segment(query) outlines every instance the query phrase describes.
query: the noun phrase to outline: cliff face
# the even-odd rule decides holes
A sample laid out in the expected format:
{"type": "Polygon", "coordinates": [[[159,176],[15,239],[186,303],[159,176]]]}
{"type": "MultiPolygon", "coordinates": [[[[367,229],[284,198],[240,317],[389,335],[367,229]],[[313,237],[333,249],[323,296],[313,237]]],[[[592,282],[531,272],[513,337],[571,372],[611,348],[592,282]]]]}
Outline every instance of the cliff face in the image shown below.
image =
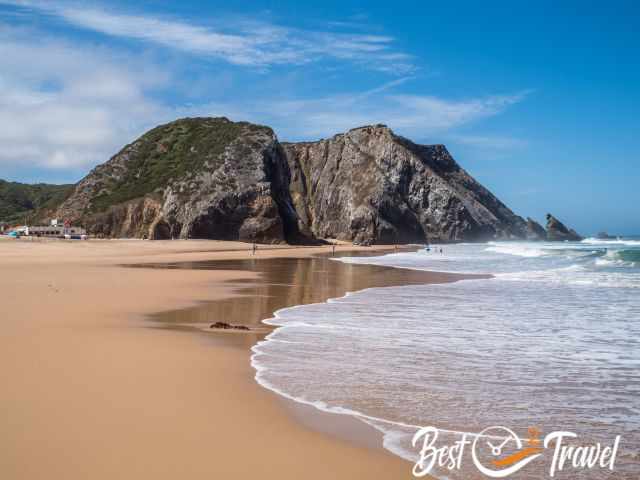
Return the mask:
{"type": "Polygon", "coordinates": [[[537,222],[531,218],[527,216],[526,225],[526,239],[533,241],[542,241],[547,239],[547,233],[545,229],[537,222]]]}
{"type": "Polygon", "coordinates": [[[246,123],[235,123],[223,118],[182,119],[156,128],[126,147],[105,164],[97,167],[76,186],[72,195],[59,206],[54,216],[84,224],[91,233],[112,237],[182,238],[208,238],[264,242],[299,241],[310,242],[325,238],[335,238],[362,243],[448,241],[526,238],[526,224],[457,164],[443,145],[422,146],[398,136],[385,126],[362,127],[320,142],[279,144],[272,129],[246,123]]]}
{"type": "Polygon", "coordinates": [[[443,145],[422,146],[398,136],[385,126],[372,126],[355,129],[327,140],[309,143],[282,144],[291,173],[291,198],[297,214],[299,229],[308,235],[323,238],[335,238],[363,243],[379,242],[384,243],[435,240],[451,241],[520,238],[524,236],[525,223],[457,164],[443,145]]]}
{"type": "Polygon", "coordinates": [[[270,128],[244,123],[235,123],[223,118],[179,120],[152,130],[125,148],[106,163],[97,167],[77,185],[73,194],[55,212],[60,217],[84,223],[90,232],[108,237],[189,238],[210,238],[267,242],[284,242],[282,222],[276,199],[285,196],[276,191],[280,183],[275,173],[283,169],[275,135],[270,128]]]}
{"type": "Polygon", "coordinates": [[[567,228],[566,226],[551,214],[546,214],[547,224],[547,238],[551,241],[581,241],[583,238],[575,230],[567,228]]]}

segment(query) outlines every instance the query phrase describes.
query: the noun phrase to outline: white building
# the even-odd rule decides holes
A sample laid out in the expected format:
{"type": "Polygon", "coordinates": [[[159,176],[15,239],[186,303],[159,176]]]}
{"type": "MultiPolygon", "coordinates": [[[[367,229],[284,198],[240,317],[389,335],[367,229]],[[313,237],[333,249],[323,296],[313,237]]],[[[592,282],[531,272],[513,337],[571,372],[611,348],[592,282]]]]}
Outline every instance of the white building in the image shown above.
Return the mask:
{"type": "Polygon", "coordinates": [[[31,226],[25,227],[24,234],[26,235],[42,237],[63,237],[66,235],[70,235],[77,236],[86,235],[86,229],[79,227],[66,227],[49,225],[51,226],[31,226]]]}

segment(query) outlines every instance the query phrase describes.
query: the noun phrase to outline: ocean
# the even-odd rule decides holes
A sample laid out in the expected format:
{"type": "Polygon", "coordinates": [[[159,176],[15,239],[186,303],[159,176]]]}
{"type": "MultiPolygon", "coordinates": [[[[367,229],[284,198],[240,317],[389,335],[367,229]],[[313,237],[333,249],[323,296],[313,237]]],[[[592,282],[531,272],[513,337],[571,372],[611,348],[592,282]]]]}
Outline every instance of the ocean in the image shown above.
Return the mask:
{"type": "MultiPolygon", "coordinates": [[[[335,261],[444,272],[493,274],[493,278],[466,280],[453,283],[366,289],[322,303],[282,309],[266,322],[280,327],[254,347],[252,360],[258,383],[288,398],[326,411],[355,416],[384,433],[384,448],[415,463],[420,448],[411,446],[412,437],[419,427],[432,426],[440,431],[439,443],[453,442],[465,432],[476,434],[491,426],[506,426],[524,440],[532,426],[544,434],[557,430],[575,432],[578,445],[611,444],[617,435],[621,436],[614,471],[598,468],[556,472],[555,478],[637,478],[640,473],[640,238],[612,240],[589,239],[571,243],[493,242],[482,244],[431,245],[431,249],[373,257],[344,257],[335,261]]],[[[461,469],[437,468],[430,472],[441,478],[482,478],[465,458],[461,469]]],[[[540,478],[549,467],[540,460],[510,478],[540,478]]]]}

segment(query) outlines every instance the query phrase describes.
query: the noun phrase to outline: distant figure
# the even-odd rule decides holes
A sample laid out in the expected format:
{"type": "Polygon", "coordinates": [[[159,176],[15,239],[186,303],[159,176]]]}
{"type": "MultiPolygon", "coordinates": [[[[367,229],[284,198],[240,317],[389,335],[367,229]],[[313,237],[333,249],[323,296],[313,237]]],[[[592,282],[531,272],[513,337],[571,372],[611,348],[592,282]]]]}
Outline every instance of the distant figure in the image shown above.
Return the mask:
{"type": "Polygon", "coordinates": [[[253,243],[252,248],[252,255],[256,255],[257,248],[257,244],[255,243],[253,243]]]}
{"type": "Polygon", "coordinates": [[[444,249],[440,248],[440,253],[443,254],[443,250],[444,249]]]}
{"type": "Polygon", "coordinates": [[[335,251],[336,245],[334,242],[332,245],[332,255],[335,256],[335,251]]]}

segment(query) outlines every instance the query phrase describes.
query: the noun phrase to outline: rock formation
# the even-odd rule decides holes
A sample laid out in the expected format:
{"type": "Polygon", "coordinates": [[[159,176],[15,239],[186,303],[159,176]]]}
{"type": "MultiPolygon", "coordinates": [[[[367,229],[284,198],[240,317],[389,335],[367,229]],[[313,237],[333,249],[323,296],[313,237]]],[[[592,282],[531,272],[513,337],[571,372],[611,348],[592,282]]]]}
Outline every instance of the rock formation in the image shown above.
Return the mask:
{"type": "Polygon", "coordinates": [[[565,225],[552,215],[548,213],[546,216],[547,221],[547,225],[546,227],[548,240],[553,241],[580,241],[583,239],[575,230],[567,228],[565,225]]]}
{"type": "Polygon", "coordinates": [[[457,164],[443,145],[418,145],[396,135],[387,126],[377,125],[354,129],[326,140],[306,143],[282,144],[291,174],[290,193],[297,216],[299,230],[308,235],[321,238],[335,238],[363,243],[379,242],[385,243],[433,240],[438,241],[480,240],[522,238],[525,231],[525,223],[457,164]]]}
{"type": "Polygon", "coordinates": [[[526,239],[530,241],[543,241],[547,239],[547,233],[545,229],[537,222],[531,218],[527,216],[526,223],[526,239]]]}
{"type": "Polygon", "coordinates": [[[417,145],[381,125],[361,127],[322,141],[280,144],[270,128],[242,122],[235,123],[223,118],[194,118],[180,120],[155,128],[124,148],[106,163],[97,167],[75,187],[73,192],[57,209],[53,215],[83,224],[90,233],[111,237],[184,238],[210,238],[270,243],[277,242],[312,242],[331,237],[363,244],[376,243],[440,241],[475,241],[525,238],[530,231],[526,222],[515,214],[457,164],[443,145],[417,145]]]}
{"type": "Polygon", "coordinates": [[[251,329],[250,328],[244,325],[234,325],[224,322],[219,321],[212,324],[211,323],[210,328],[214,329],[231,330],[237,330],[248,331],[251,329]]]}
{"type": "Polygon", "coordinates": [[[56,216],[83,223],[90,233],[111,237],[145,237],[157,239],[178,238],[210,238],[271,243],[284,241],[282,220],[276,200],[284,194],[277,188],[285,188],[278,176],[285,168],[272,129],[243,122],[235,123],[223,118],[194,118],[180,120],[155,128],[122,150],[106,163],[97,167],[77,185],[74,192],[58,209],[56,216]]]}

